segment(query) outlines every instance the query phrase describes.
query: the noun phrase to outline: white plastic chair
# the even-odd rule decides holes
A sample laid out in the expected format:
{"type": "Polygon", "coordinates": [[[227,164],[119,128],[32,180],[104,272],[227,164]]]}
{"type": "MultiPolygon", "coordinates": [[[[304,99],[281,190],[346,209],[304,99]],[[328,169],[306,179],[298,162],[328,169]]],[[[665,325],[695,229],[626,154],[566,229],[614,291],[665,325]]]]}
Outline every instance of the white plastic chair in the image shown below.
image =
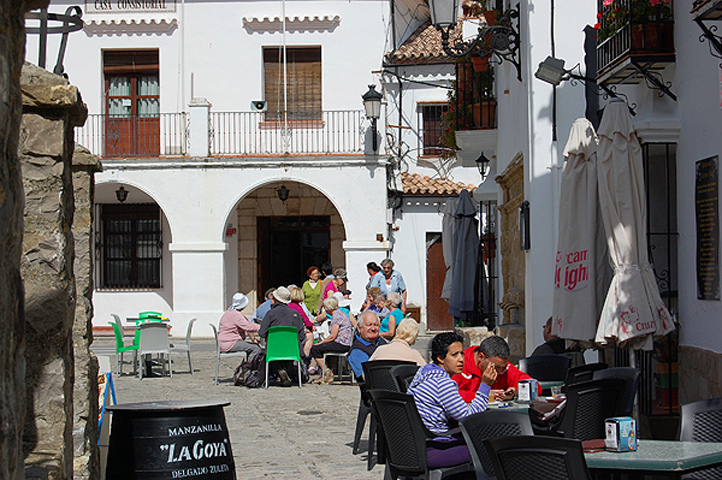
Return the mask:
{"type": "Polygon", "coordinates": [[[190,320],[187,328],[186,339],[185,344],[170,344],[171,351],[178,352],[187,352],[189,366],[191,374],[194,374],[194,371],[192,363],[190,343],[193,326],[197,319],[198,318],[194,318],[190,320]]]}
{"type": "MultiPolygon", "coordinates": [[[[165,361],[162,355],[167,355],[170,378],[172,378],[172,371],[171,352],[168,334],[167,327],[164,323],[156,322],[147,322],[140,325],[140,340],[138,354],[139,361],[142,361],[145,354],[152,355],[156,354],[160,357],[163,368],[165,374],[165,361]]],[[[141,380],[143,377],[143,368],[139,364],[139,374],[141,380]]]]}
{"type": "Polygon", "coordinates": [[[243,357],[241,363],[247,360],[247,356],[246,352],[242,351],[225,352],[221,352],[218,339],[218,332],[215,324],[209,323],[213,331],[214,335],[216,351],[216,358],[217,356],[215,375],[215,385],[218,385],[218,380],[220,360],[223,357],[243,357]]]}

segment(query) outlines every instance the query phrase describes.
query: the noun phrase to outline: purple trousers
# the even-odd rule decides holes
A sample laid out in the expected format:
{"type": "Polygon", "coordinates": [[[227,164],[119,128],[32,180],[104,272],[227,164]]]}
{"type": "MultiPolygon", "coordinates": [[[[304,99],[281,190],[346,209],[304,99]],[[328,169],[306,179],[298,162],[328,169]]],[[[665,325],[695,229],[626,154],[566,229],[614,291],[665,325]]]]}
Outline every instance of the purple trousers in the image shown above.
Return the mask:
{"type": "Polygon", "coordinates": [[[427,443],[427,465],[429,469],[433,469],[458,465],[463,463],[470,462],[470,454],[467,446],[462,439],[451,438],[447,439],[437,439],[427,443]]]}

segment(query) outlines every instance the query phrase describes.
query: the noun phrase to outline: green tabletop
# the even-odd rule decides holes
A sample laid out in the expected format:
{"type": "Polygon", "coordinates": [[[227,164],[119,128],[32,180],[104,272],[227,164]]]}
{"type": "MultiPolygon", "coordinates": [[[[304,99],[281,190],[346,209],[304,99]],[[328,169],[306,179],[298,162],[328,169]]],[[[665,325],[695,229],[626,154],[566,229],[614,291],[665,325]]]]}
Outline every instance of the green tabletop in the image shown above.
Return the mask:
{"type": "Polygon", "coordinates": [[[712,442],[692,442],[653,440],[640,440],[637,452],[607,452],[585,453],[585,457],[588,468],[593,471],[611,471],[622,473],[622,471],[651,474],[669,475],[675,477],[698,470],[715,466],[722,465],[722,443],[712,442]]]}
{"type": "Polygon", "coordinates": [[[518,411],[526,412],[529,408],[529,404],[524,403],[512,402],[492,402],[488,404],[488,410],[518,411]]]}

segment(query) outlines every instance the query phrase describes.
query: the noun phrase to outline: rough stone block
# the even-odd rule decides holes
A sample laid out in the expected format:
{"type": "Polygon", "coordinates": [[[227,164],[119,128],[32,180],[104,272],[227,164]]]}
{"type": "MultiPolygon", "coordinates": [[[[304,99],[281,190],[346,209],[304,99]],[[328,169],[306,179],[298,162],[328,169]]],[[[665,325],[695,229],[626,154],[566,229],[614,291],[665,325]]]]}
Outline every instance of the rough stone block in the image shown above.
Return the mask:
{"type": "Polygon", "coordinates": [[[62,157],[65,146],[65,125],[62,119],[52,119],[46,118],[37,114],[24,114],[21,129],[21,153],[26,155],[62,157]]]}
{"type": "Polygon", "coordinates": [[[486,338],[495,334],[489,331],[486,327],[459,327],[455,328],[455,332],[464,338],[464,348],[467,348],[472,345],[477,346],[486,338]]]}

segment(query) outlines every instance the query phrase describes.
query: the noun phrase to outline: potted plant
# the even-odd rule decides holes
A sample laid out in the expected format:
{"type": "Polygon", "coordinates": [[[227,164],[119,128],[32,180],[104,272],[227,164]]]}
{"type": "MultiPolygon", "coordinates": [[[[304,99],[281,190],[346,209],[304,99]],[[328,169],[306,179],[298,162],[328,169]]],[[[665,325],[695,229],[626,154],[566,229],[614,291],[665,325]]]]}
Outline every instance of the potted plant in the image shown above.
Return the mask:
{"type": "Polygon", "coordinates": [[[594,27],[597,31],[597,42],[601,43],[615,34],[627,25],[631,25],[632,49],[643,49],[672,48],[672,33],[673,15],[670,0],[633,0],[626,2],[619,0],[604,0],[601,11],[597,15],[597,23],[594,27]]]}

